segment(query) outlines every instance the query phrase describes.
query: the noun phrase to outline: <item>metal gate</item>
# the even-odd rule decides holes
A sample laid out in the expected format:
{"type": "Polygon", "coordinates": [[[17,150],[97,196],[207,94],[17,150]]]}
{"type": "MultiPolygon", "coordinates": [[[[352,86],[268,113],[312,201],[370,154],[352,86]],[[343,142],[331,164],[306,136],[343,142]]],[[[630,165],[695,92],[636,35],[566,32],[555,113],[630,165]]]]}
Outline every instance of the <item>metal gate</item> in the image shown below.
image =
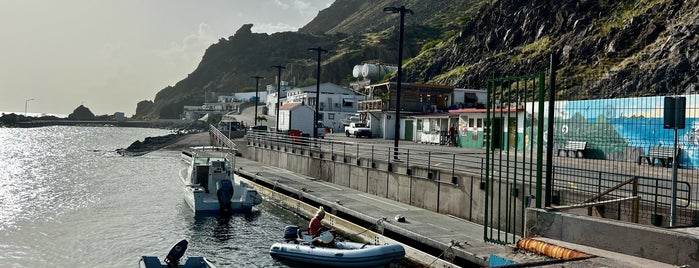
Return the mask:
{"type": "Polygon", "coordinates": [[[483,177],[485,179],[484,241],[501,244],[515,244],[518,237],[524,234],[524,220],[526,207],[535,205],[541,208],[542,186],[542,176],[544,136],[544,108],[545,76],[543,72],[535,75],[491,79],[487,83],[487,96],[485,129],[486,157],[483,177]]]}

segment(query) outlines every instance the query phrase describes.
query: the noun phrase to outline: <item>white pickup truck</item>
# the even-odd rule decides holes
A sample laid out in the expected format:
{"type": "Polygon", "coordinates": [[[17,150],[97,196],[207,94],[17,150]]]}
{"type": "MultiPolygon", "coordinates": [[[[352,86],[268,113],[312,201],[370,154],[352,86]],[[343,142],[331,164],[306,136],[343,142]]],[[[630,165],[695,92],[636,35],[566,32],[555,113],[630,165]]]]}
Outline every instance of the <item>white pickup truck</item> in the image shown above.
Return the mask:
{"type": "Polygon", "coordinates": [[[365,123],[353,122],[352,121],[345,129],[345,133],[347,137],[353,135],[358,138],[363,136],[369,138],[373,137],[372,136],[371,129],[365,123]]]}

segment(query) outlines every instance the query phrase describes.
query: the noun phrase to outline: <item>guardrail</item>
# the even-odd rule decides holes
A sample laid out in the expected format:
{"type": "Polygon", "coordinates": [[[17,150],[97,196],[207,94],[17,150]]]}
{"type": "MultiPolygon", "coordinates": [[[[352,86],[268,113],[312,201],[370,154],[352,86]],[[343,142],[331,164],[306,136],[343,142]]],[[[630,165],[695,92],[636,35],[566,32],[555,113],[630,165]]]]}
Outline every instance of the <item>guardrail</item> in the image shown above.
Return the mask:
{"type": "Polygon", "coordinates": [[[393,152],[395,147],[391,146],[322,139],[314,139],[309,137],[293,136],[274,132],[254,131],[248,131],[247,140],[249,145],[280,150],[285,149],[295,153],[315,152],[322,159],[326,159],[348,163],[354,159],[358,166],[366,162],[368,166],[375,167],[378,161],[390,164],[399,163],[409,168],[406,172],[410,172],[410,166],[417,166],[427,169],[427,179],[434,179],[432,170],[448,174],[453,178],[458,174],[480,175],[484,162],[481,153],[475,153],[466,152],[460,153],[438,152],[427,150],[404,148],[399,147],[397,155],[393,152]]]}
{"type": "MultiPolygon", "coordinates": [[[[457,153],[433,150],[413,149],[399,146],[396,158],[394,154],[394,147],[389,145],[373,144],[296,136],[292,136],[277,132],[249,131],[246,137],[248,145],[300,154],[313,153],[313,157],[346,163],[373,168],[377,167],[377,161],[392,164],[398,163],[408,168],[399,170],[389,170],[396,173],[420,177],[420,174],[411,174],[411,167],[419,167],[428,171],[422,178],[435,180],[435,174],[449,174],[453,180],[439,182],[456,184],[458,176],[470,175],[475,178],[481,178],[481,189],[483,189],[486,176],[484,152],[461,152],[457,153]]],[[[641,212],[643,219],[651,218],[651,222],[669,208],[671,179],[667,178],[619,172],[620,173],[571,167],[566,161],[554,162],[553,170],[554,196],[560,205],[580,203],[590,197],[600,194],[612,186],[634,177],[638,178],[638,193],[642,205],[641,212]],[[561,198],[561,192],[568,193],[561,198]]],[[[491,178],[502,183],[516,183],[517,195],[523,198],[533,195],[535,168],[531,156],[527,155],[520,158],[496,157],[496,163],[491,169],[491,178]],[[508,168],[510,172],[501,172],[518,178],[509,178],[495,175],[508,168]],[[530,157],[522,165],[524,157],[530,157]]],[[[692,183],[681,180],[678,184],[678,202],[685,209],[683,219],[677,221],[689,224],[693,221],[693,207],[692,183]]],[[[631,193],[630,189],[621,188],[606,196],[610,198],[619,198],[626,197],[631,193]]],[[[616,214],[631,214],[631,212],[619,209],[616,214]]]]}
{"type": "Polygon", "coordinates": [[[225,147],[232,148],[237,150],[238,149],[236,144],[234,143],[224,134],[217,128],[212,125],[209,125],[209,129],[210,135],[212,139],[212,143],[220,145],[225,147]]]}

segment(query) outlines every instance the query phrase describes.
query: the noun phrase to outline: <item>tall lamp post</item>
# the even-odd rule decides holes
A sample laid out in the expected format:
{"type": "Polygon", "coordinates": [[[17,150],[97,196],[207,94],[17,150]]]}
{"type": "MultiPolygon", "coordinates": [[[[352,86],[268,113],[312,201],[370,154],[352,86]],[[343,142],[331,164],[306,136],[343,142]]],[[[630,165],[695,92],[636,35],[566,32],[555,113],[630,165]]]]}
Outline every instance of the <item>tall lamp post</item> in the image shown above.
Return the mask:
{"type": "Polygon", "coordinates": [[[313,137],[317,139],[318,137],[317,123],[319,118],[319,114],[320,92],[320,83],[321,61],[321,53],[324,52],[328,52],[327,50],[323,49],[320,46],[316,48],[310,48],[307,50],[312,51],[316,51],[317,53],[317,79],[316,96],[315,109],[313,125],[314,125],[314,130],[313,137]]]}
{"type": "Polygon", "coordinates": [[[278,133],[279,129],[279,116],[280,100],[281,76],[281,70],[286,68],[285,67],[280,65],[275,65],[277,66],[272,66],[272,68],[277,68],[278,70],[277,83],[277,94],[276,113],[276,130],[278,133]]]}
{"type": "Polygon", "coordinates": [[[399,40],[397,72],[397,77],[396,100],[395,123],[394,146],[394,158],[397,159],[398,157],[398,153],[400,125],[400,109],[401,91],[402,69],[403,40],[404,32],[404,18],[406,13],[414,14],[412,10],[405,8],[405,6],[398,7],[385,7],[382,12],[389,14],[400,13],[399,40]]]}
{"type": "Polygon", "coordinates": [[[25,100],[25,104],[24,115],[25,118],[27,115],[27,105],[29,101],[32,101],[36,99],[31,98],[33,99],[29,99],[25,100]]]}
{"type": "Polygon", "coordinates": [[[258,76],[252,76],[250,77],[256,79],[256,85],[255,94],[256,92],[255,99],[254,120],[254,126],[257,126],[258,115],[257,114],[257,110],[259,103],[259,94],[258,96],[259,81],[260,79],[264,79],[264,77],[258,76]]]}

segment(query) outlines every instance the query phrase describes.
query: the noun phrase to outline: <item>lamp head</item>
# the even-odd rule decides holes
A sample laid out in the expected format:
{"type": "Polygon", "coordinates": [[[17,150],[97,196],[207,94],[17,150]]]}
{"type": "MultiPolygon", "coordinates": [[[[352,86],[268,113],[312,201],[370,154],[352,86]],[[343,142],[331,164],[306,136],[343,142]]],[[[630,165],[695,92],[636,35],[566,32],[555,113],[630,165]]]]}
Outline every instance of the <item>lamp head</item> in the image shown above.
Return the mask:
{"type": "Polygon", "coordinates": [[[398,8],[394,7],[385,7],[383,10],[384,13],[390,14],[397,13],[399,12],[398,8]]]}
{"type": "Polygon", "coordinates": [[[408,9],[403,6],[399,7],[385,7],[383,10],[384,13],[388,14],[399,13],[403,13],[414,14],[412,10],[410,9],[408,9]]]}

